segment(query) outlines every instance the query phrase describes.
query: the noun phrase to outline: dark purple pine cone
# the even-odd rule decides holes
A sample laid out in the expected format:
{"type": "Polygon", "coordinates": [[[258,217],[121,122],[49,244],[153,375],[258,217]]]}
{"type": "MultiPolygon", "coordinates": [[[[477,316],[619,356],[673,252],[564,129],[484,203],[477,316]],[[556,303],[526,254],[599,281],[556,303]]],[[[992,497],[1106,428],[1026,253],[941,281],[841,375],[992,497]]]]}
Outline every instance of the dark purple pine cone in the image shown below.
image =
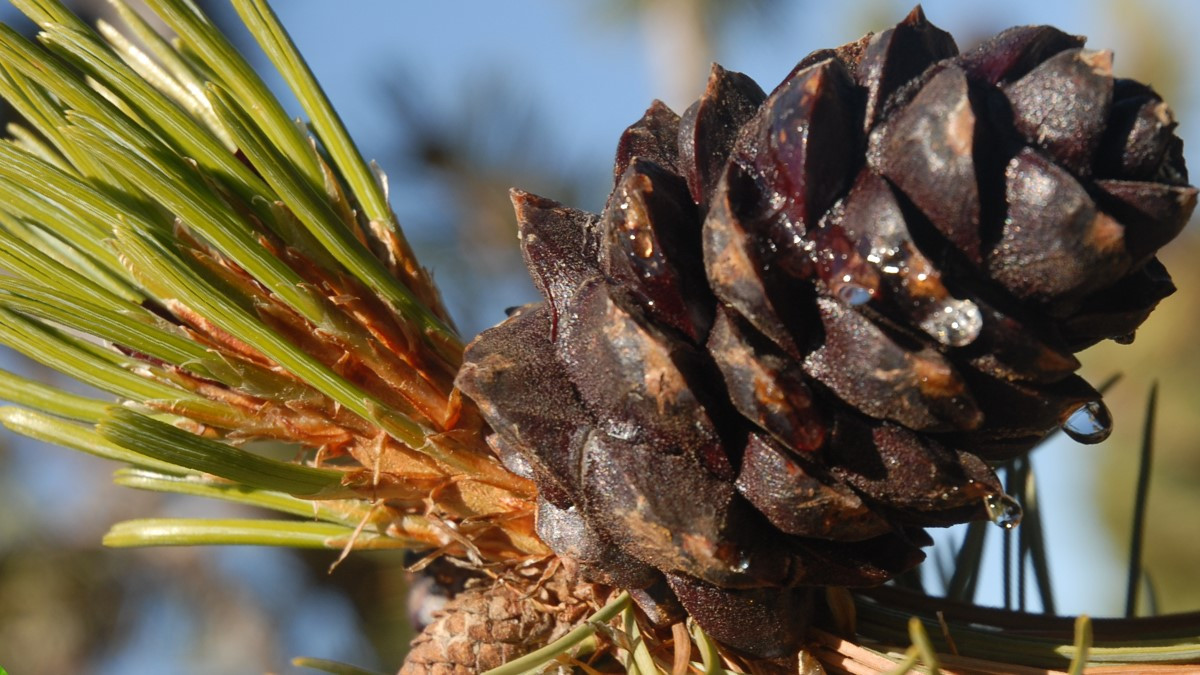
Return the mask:
{"type": "Polygon", "coordinates": [[[508,466],[535,479],[541,490],[538,532],[559,555],[577,560],[590,579],[634,590],[652,620],[674,621],[680,603],[713,638],[751,655],[770,658],[794,651],[801,639],[807,586],[879,584],[919,563],[929,540],[921,528],[1018,515],[988,465],[1023,453],[1064,424],[1080,441],[1100,441],[1109,427],[1099,393],[1077,375],[1074,353],[1103,339],[1126,341],[1173,285],[1154,253],[1184,227],[1195,205],[1170,109],[1148,85],[1112,78],[1110,52],[1082,49],[1084,40],[1049,27],[1013,27],[965,54],[917,9],[895,28],[805,58],[769,96],[746,76],[714,67],[706,93],[680,117],[658,102],[619,140],[613,192],[602,216],[588,214],[527,193],[514,192],[524,258],[546,301],[521,309],[471,344],[457,385],[477,403],[494,431],[491,442],[508,466]]]}

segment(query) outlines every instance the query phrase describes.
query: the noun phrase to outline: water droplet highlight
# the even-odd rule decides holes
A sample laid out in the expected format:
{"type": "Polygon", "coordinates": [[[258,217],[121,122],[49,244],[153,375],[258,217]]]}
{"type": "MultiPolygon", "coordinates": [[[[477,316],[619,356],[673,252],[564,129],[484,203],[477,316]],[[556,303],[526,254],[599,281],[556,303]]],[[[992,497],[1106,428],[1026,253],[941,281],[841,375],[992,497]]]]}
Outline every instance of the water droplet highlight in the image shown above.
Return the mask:
{"type": "Polygon", "coordinates": [[[984,496],[984,505],[991,522],[1006,530],[1011,530],[1019,525],[1023,516],[1023,510],[1019,503],[1009,495],[1001,493],[992,493],[984,496]]]}
{"type": "Polygon", "coordinates": [[[638,428],[634,423],[626,421],[611,421],[606,425],[605,432],[610,436],[619,440],[626,441],[634,440],[638,435],[638,428]]]}
{"type": "Polygon", "coordinates": [[[1063,431],[1075,441],[1085,444],[1095,444],[1104,441],[1110,434],[1112,430],[1112,421],[1111,414],[1106,405],[1100,400],[1087,402],[1076,409],[1068,416],[1062,426],[1063,431]]]}
{"type": "Polygon", "coordinates": [[[655,253],[655,243],[653,234],[648,227],[639,227],[632,230],[628,235],[633,251],[639,258],[646,259],[652,257],[655,253]]]}
{"type": "Polygon", "coordinates": [[[846,304],[852,306],[860,306],[868,303],[871,299],[873,294],[871,290],[863,286],[852,283],[845,283],[837,288],[836,293],[839,299],[846,304]]]}
{"type": "Polygon", "coordinates": [[[867,261],[877,265],[891,266],[898,267],[903,258],[899,247],[892,245],[877,245],[872,247],[866,257],[867,261]]]}
{"type": "Polygon", "coordinates": [[[944,345],[954,347],[962,347],[970,344],[980,335],[983,325],[982,313],[977,305],[969,300],[950,299],[934,307],[919,323],[921,329],[944,345]]]}

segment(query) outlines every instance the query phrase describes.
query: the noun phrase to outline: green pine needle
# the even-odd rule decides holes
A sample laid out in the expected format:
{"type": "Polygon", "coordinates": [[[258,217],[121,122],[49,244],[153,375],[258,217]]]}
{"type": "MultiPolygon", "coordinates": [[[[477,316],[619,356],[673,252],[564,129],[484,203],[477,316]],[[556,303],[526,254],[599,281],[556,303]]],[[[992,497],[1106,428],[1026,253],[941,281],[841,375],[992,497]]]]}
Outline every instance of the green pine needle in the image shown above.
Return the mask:
{"type": "Polygon", "coordinates": [[[725,671],[721,666],[722,661],[719,649],[714,641],[695,622],[690,622],[689,630],[694,642],[699,648],[703,668],[701,672],[705,675],[719,675],[725,671]]]}
{"type": "Polygon", "coordinates": [[[115,444],[97,434],[91,426],[85,426],[56,417],[25,409],[4,406],[0,411],[0,423],[11,430],[34,439],[80,451],[107,459],[169,474],[187,473],[186,469],[171,463],[155,459],[115,444]]]}
{"type": "Polygon", "coordinates": [[[1041,504],[1038,497],[1036,478],[1032,469],[1027,474],[1024,488],[1020,499],[1024,510],[1021,526],[1023,547],[1032,565],[1042,607],[1042,614],[1056,615],[1056,608],[1048,558],[1048,549],[1041,517],[1041,504]]]}
{"type": "Polygon", "coordinates": [[[140,376],[126,368],[134,365],[126,357],[107,351],[46,324],[0,307],[0,340],[34,360],[99,389],[131,400],[190,400],[196,405],[220,409],[221,406],[169,385],[140,376]]]}
{"type": "Polygon", "coordinates": [[[895,668],[888,671],[887,675],[906,675],[912,672],[919,662],[920,656],[919,650],[914,645],[905,651],[903,659],[898,662],[895,668]]]}
{"type": "MultiPolygon", "coordinates": [[[[314,388],[365,419],[372,419],[377,410],[388,408],[368,394],[336,373],[261,321],[246,308],[232,299],[187,260],[174,254],[167,248],[169,244],[136,233],[127,228],[117,227],[118,247],[141,269],[163,288],[170,297],[175,297],[202,314],[246,344],[251,345],[314,388]]],[[[396,412],[394,425],[388,429],[396,438],[414,448],[424,446],[425,432],[419,425],[396,412]]]]}
{"type": "Polygon", "coordinates": [[[0,370],[0,398],[32,409],[68,419],[91,423],[97,422],[102,418],[110,403],[66,392],[52,386],[6,371],[0,370]]]}
{"type": "Polygon", "coordinates": [[[307,668],[320,671],[334,675],[383,675],[379,673],[348,664],[325,659],[306,657],[298,657],[292,659],[292,665],[303,668],[307,668]]]}
{"type": "Polygon", "coordinates": [[[352,224],[346,224],[325,197],[304,180],[297,167],[273,146],[229,92],[216,85],[209,85],[209,97],[218,116],[251,162],[319,243],[322,249],[327,251],[373,291],[397,307],[401,316],[410,318],[425,330],[450,331],[417,302],[411,291],[390,274],[384,266],[352,233],[352,224]]]}
{"type": "Polygon", "coordinates": [[[260,489],[277,491],[306,498],[328,498],[341,494],[347,496],[341,488],[343,473],[335,470],[322,469],[269,459],[215,440],[207,439],[125,408],[112,408],[96,428],[102,437],[118,445],[155,459],[260,489]]]}
{"type": "MultiPolygon", "coordinates": [[[[311,120],[318,137],[370,221],[383,224],[403,242],[403,236],[388,205],[384,186],[364,160],[324,92],[273,12],[264,0],[234,0],[233,4],[255,38],[294,92],[311,120]]],[[[445,355],[458,359],[454,331],[417,301],[411,291],[384,272],[378,262],[357,247],[338,256],[343,263],[357,272],[368,285],[395,304],[401,315],[414,321],[427,332],[442,336],[443,340],[431,342],[433,348],[451,352],[445,355]]]]}
{"type": "Polygon", "coordinates": [[[211,71],[206,75],[235,94],[238,100],[258,111],[264,130],[271,142],[298,165],[308,181],[315,187],[323,186],[324,179],[317,163],[316,154],[300,130],[254,70],[220,32],[214,24],[183,0],[148,0],[146,5],[178,35],[181,42],[211,71]]]}
{"type": "Polygon", "coordinates": [[[606,624],[628,608],[632,601],[628,592],[623,592],[575,628],[559,639],[535,651],[513,660],[500,667],[488,671],[483,675],[520,675],[534,669],[539,669],[553,662],[558,655],[566,653],[581,642],[595,634],[597,625],[606,624]]]}
{"type": "Polygon", "coordinates": [[[354,528],[364,524],[369,530],[380,531],[386,527],[386,517],[373,518],[370,506],[359,500],[327,500],[317,501],[299,498],[282,492],[270,491],[193,474],[183,475],[164,474],[143,469],[121,469],[114,473],[114,482],[118,485],[129,488],[202,497],[262,508],[302,518],[314,519],[354,528]]]}
{"type": "Polygon", "coordinates": [[[921,659],[932,675],[938,675],[940,666],[936,650],[933,645],[922,621],[915,617],[911,617],[908,623],[908,630],[909,636],[921,659]]]}
{"type": "Polygon", "coordinates": [[[117,548],[156,546],[247,545],[341,550],[349,546],[355,550],[411,548],[412,543],[400,538],[389,537],[330,523],[281,520],[157,518],[126,521],[116,524],[103,538],[103,545],[117,548]]]}
{"type": "Polygon", "coordinates": [[[1149,490],[1153,453],[1153,436],[1157,410],[1158,392],[1158,385],[1156,381],[1151,387],[1148,397],[1139,458],[1139,466],[1132,522],[1125,612],[1125,616],[1132,617],[1137,616],[1139,592],[1143,577],[1142,566],[1142,553],[1146,523],[1146,516],[1149,500],[1149,490]]]}
{"type": "Polygon", "coordinates": [[[1083,675],[1088,659],[1093,640],[1092,624],[1088,616],[1080,615],[1075,622],[1075,638],[1073,646],[1073,655],[1068,671],[1069,675],[1083,675]]]}
{"type": "Polygon", "coordinates": [[[370,220],[391,223],[392,214],[382,187],[377,181],[351,139],[341,120],[303,58],[269,6],[260,0],[233,0],[233,4],[247,27],[284,78],[311,120],[317,134],[370,220]]]}

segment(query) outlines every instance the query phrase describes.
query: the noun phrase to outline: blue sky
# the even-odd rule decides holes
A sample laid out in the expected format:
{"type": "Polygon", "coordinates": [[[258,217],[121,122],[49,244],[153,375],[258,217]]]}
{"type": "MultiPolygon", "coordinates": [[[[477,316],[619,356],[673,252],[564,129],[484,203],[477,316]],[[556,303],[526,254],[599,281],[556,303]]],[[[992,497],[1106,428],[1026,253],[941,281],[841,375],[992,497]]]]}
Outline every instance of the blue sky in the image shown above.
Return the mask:
{"type": "MultiPolygon", "coordinates": [[[[561,147],[563,154],[609,154],[616,137],[660,92],[655,90],[647,67],[644,37],[636,25],[613,21],[603,1],[567,2],[540,0],[470,3],[469,10],[458,3],[399,3],[388,0],[357,0],[351,3],[291,0],[275,7],[357,137],[369,151],[377,134],[388,135],[389,111],[373,104],[373,89],[396,68],[418,78],[435,106],[453,106],[469,76],[480,71],[506,76],[543,111],[549,139],[561,147]]],[[[956,36],[963,47],[968,41],[1016,24],[1049,23],[1088,37],[1091,48],[1112,48],[1117,52],[1116,69],[1139,48],[1113,19],[1131,11],[1171,35],[1187,39],[1197,26],[1197,6],[1184,0],[1149,0],[1138,3],[1105,2],[1013,0],[1002,3],[937,0],[923,3],[928,18],[956,36]]],[[[769,89],[807,52],[855,39],[878,20],[898,20],[911,7],[906,2],[842,2],[836,10],[827,3],[787,2],[767,20],[740,19],[721,29],[716,59],[728,68],[745,72],[769,89]]],[[[1176,103],[1178,110],[1190,109],[1185,103],[1197,95],[1194,82],[1176,103]]],[[[1176,55],[1187,65],[1198,64],[1196,53],[1176,55]]],[[[697,95],[704,81],[696,82],[697,95]]]]}

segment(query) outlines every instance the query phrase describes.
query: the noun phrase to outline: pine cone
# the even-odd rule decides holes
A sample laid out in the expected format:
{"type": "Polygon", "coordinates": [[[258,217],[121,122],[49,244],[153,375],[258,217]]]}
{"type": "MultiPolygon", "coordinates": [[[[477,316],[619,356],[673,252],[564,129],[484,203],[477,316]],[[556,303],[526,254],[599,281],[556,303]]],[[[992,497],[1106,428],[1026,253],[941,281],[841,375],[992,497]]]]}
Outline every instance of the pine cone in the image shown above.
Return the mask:
{"type": "Polygon", "coordinates": [[[592,588],[576,584],[573,575],[559,564],[548,571],[535,566],[513,571],[522,577],[500,581],[473,577],[435,616],[414,641],[399,675],[472,675],[496,668],[566,634],[587,616],[596,600],[591,594],[592,588]]]}
{"type": "Polygon", "coordinates": [[[620,138],[614,191],[599,217],[515,190],[522,252],[545,301],[522,309],[472,342],[456,384],[478,404],[494,432],[489,441],[512,470],[535,479],[540,489],[538,533],[559,555],[576,559],[593,580],[634,589],[666,588],[715,639],[751,655],[768,658],[795,650],[802,635],[806,585],[877,585],[921,561],[925,528],[989,517],[1012,522],[1019,514],[988,465],[1023,453],[1064,424],[1083,441],[1099,441],[1108,427],[1100,394],[1076,374],[1075,352],[1104,339],[1126,340],[1173,286],[1154,252],[1181,231],[1195,205],[1169,109],[1149,86],[1111,77],[1111,53],[1082,49],[1083,39],[1049,27],[1014,27],[961,56],[951,36],[927,22],[919,8],[893,29],[806,57],[769,97],[748,77],[714,67],[706,92],[681,118],[658,102],[620,138]]]}

